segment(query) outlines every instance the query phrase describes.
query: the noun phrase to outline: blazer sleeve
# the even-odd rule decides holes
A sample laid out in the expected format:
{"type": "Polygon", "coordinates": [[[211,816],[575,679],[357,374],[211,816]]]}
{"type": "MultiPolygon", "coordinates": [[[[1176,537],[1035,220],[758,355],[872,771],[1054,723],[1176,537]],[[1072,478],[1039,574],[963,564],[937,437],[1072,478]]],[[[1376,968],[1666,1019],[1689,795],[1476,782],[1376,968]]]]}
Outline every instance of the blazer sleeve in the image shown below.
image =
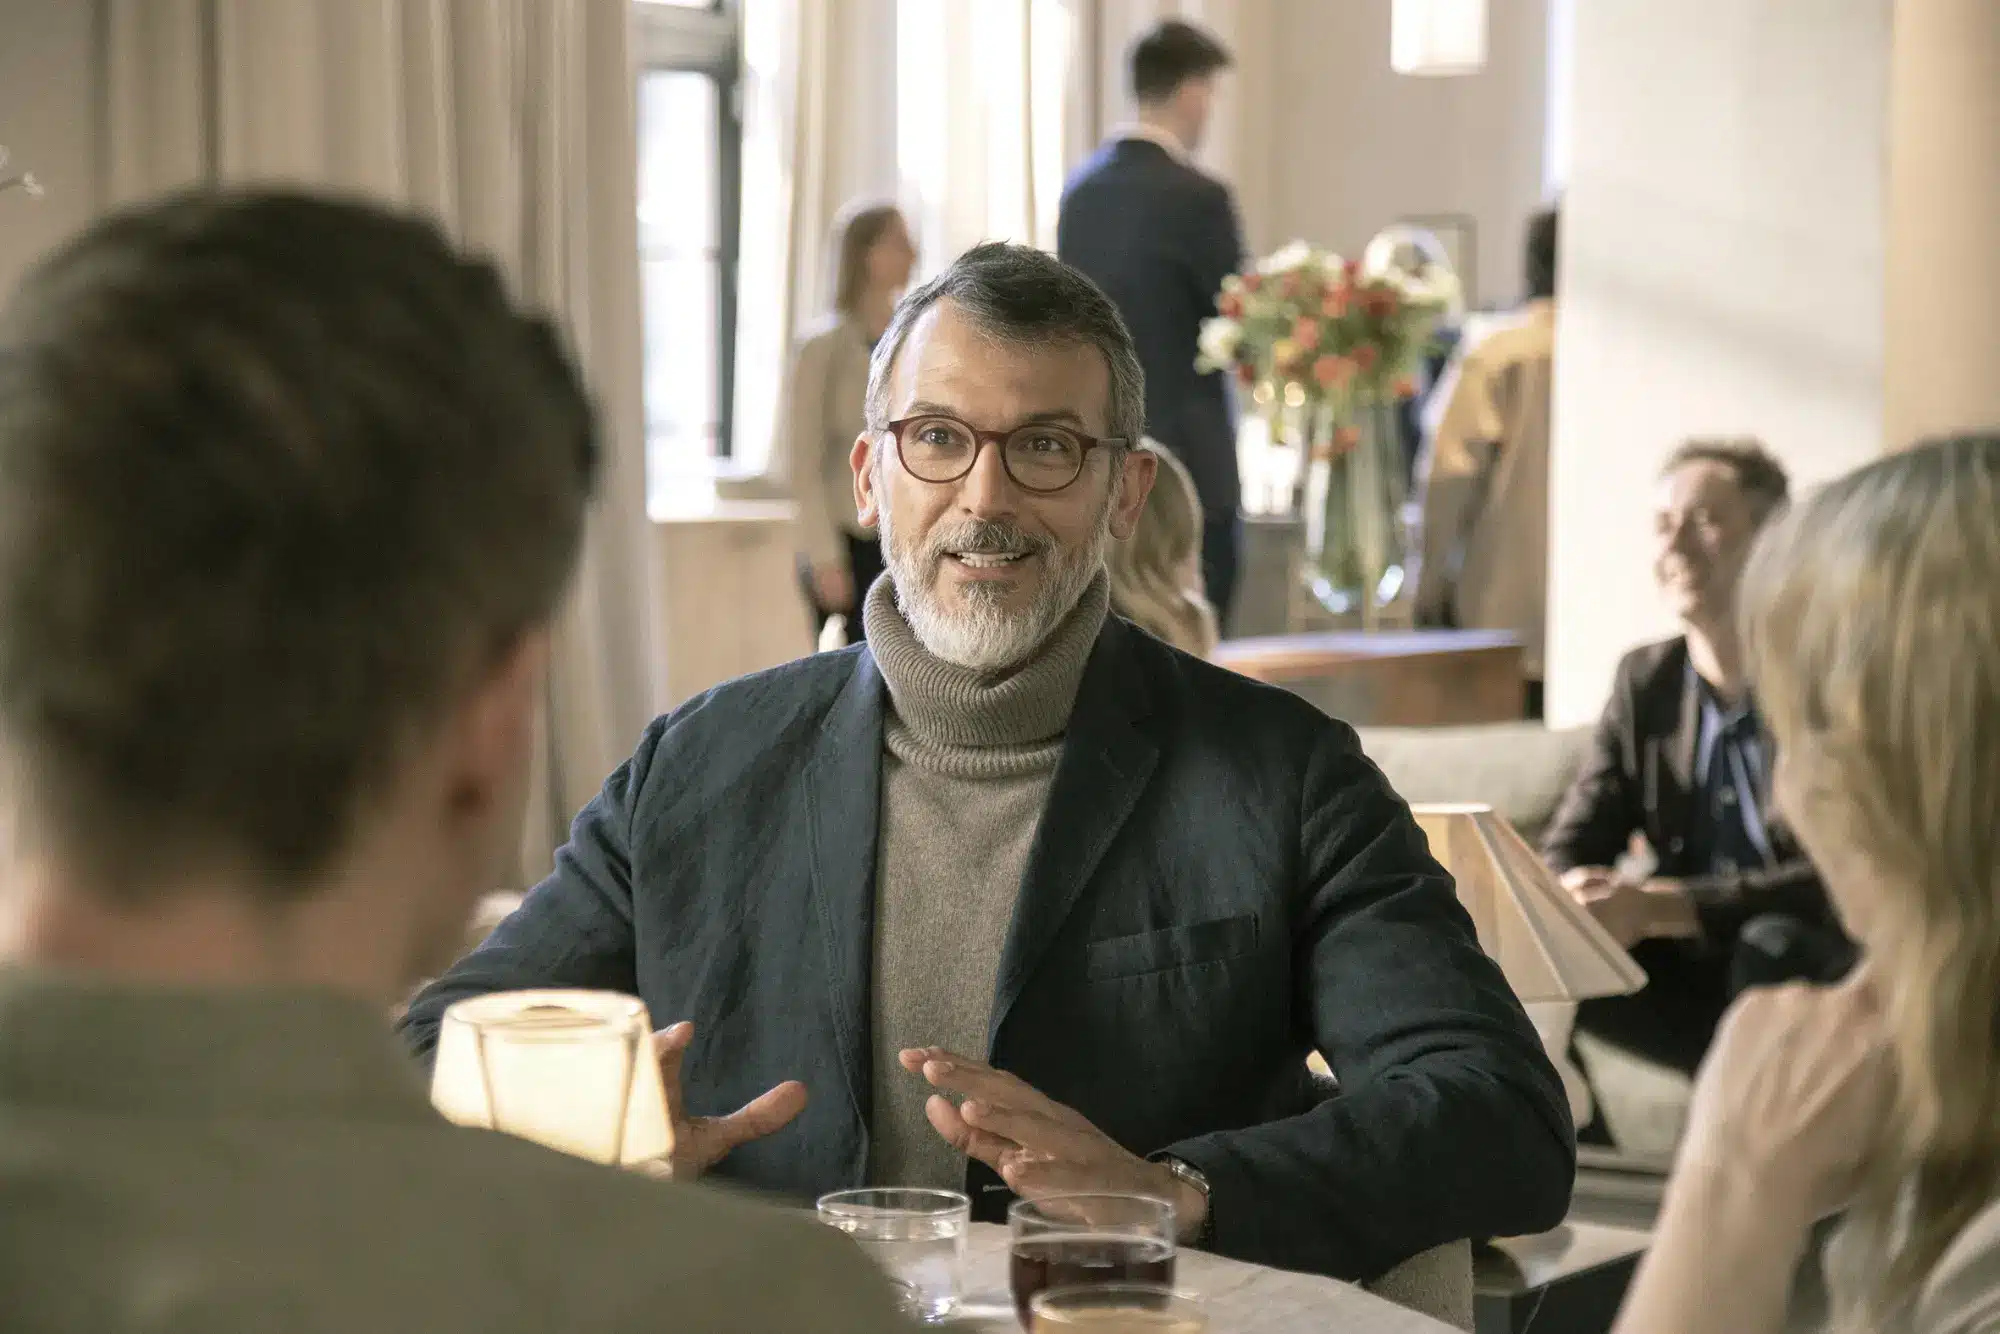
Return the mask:
{"type": "Polygon", "coordinates": [[[790,377],[783,435],[786,449],[786,480],[797,509],[800,548],[815,567],[844,561],[845,549],[839,524],[831,511],[823,481],[824,457],[831,434],[826,418],[834,340],[824,336],[806,340],[799,346],[790,377]]]}
{"type": "Polygon", "coordinates": [[[636,754],[619,768],[573,822],[568,842],[557,852],[554,870],[481,945],[418,993],[397,1027],[414,1052],[427,1064],[433,1055],[444,1010],[459,999],[511,989],[558,987],[636,992],[630,835],[633,806],[660,735],[661,723],[653,724],[636,754]]]}
{"type": "Polygon", "coordinates": [[[1317,746],[1303,787],[1301,889],[1294,925],[1295,974],[1314,1037],[1339,1081],[1339,1092],[1302,1115],[1196,1137],[1165,1150],[1195,1166],[1209,1179],[1214,1250],[1236,1259],[1356,1280],[1373,1279],[1410,1256],[1452,1240],[1539,1232],[1560,1223],[1568,1207],[1575,1171],[1574,1131],[1563,1088],[1527,1016],[1496,965],[1481,950],[1448,874],[1430,857],[1423,834],[1380,772],[1363,757],[1352,729],[1335,724],[1317,746]]]}
{"type": "Polygon", "coordinates": [[[1209,314],[1225,279],[1242,268],[1245,253],[1240,224],[1233,201],[1226,186],[1210,181],[1197,216],[1197,231],[1193,254],[1193,275],[1198,291],[1207,304],[1200,308],[1209,314]]]}
{"type": "Polygon", "coordinates": [[[1625,851],[1634,832],[1644,827],[1644,813],[1638,776],[1630,767],[1637,759],[1633,666],[1629,658],[1620,668],[1608,703],[1595,729],[1589,755],[1563,799],[1543,838],[1543,855],[1553,869],[1559,873],[1581,866],[1611,867],[1625,851]]]}
{"type": "Polygon", "coordinates": [[[1829,900],[1816,867],[1802,855],[1770,867],[1686,878],[1682,882],[1693,902],[1703,935],[1710,941],[1730,941],[1750,919],[1764,913],[1780,912],[1814,921],[1825,914],[1829,900]]]}

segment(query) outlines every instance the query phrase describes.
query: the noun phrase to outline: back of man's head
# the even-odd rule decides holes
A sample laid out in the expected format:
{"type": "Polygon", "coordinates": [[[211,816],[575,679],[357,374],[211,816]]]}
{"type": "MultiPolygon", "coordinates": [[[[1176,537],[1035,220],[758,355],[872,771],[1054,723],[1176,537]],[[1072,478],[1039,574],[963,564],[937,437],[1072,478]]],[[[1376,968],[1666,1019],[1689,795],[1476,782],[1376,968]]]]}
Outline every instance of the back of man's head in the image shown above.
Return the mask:
{"type": "Polygon", "coordinates": [[[593,418],[578,377],[550,325],[515,308],[492,265],[460,256],[431,224],[363,205],[287,193],[190,195],[109,218],[47,261],[20,286],[0,324],[0,732],[14,807],[39,854],[108,901],[146,907],[163,888],[222,866],[276,909],[302,896],[340,859],[359,821],[480,680],[548,621],[576,557],[597,459],[593,418]]]}
{"type": "Polygon", "coordinates": [[[1531,299],[1547,299],[1556,296],[1560,217],[1558,209],[1552,207],[1538,212],[1531,217],[1526,231],[1524,262],[1527,296],[1531,299]]]}
{"type": "Polygon", "coordinates": [[[1129,56],[1129,78],[1134,99],[1142,106],[1157,105],[1172,97],[1187,81],[1209,77],[1231,65],[1230,53],[1218,40],[1202,29],[1185,21],[1170,19],[1157,24],[1134,42],[1129,56]]]}

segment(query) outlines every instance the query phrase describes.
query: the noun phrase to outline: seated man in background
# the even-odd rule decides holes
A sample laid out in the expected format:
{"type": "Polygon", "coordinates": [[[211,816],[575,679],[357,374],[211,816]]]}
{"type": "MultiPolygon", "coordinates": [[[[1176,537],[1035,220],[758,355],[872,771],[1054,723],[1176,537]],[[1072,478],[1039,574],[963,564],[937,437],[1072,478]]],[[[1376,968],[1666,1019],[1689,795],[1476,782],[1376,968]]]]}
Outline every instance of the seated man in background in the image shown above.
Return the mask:
{"type": "Polygon", "coordinates": [[[1415,469],[1421,528],[1413,612],[1420,625],[1513,631],[1522,638],[1526,717],[1542,717],[1546,623],[1550,429],[1555,338],[1558,213],[1548,209],[1530,220],[1523,257],[1529,298],[1517,311],[1498,321],[1481,320],[1467,331],[1430,400],[1440,412],[1415,469]]]}
{"type": "Polygon", "coordinates": [[[1746,682],[1737,622],[1737,585],[1758,530],[1787,500],[1788,481],[1782,466],[1755,441],[1692,440],[1675,450],[1662,471],[1655,514],[1655,578],[1684,628],[1681,637],[1633,651],[1622,660],[1588,760],[1545,834],[1544,853],[1570,890],[1649,973],[1648,985],[1636,995],[1585,1002],[1577,1026],[1624,1049],[1693,1073],[1732,997],[1745,987],[1793,980],[1831,982],[1852,963],[1852,949],[1832,915],[1819,876],[1768,800],[1774,752],[1746,682]],[[1655,864],[1644,877],[1617,869],[1635,835],[1643,835],[1655,864]]]}
{"type": "Polygon", "coordinates": [[[1345,727],[1292,696],[1175,652],[1107,613],[1106,546],[1133,533],[1158,461],[1142,448],[1142,378],[1129,333],[1106,297],[1081,274],[1034,248],[986,244],[906,298],[873,355],[865,426],[852,451],[859,514],[882,532],[888,574],[867,597],[868,642],[724,685],[658,722],[575,825],[554,872],[488,941],[414,1001],[404,1022],[416,1048],[431,1051],[445,1007],[465,995],[527,986],[636,990],[661,1021],[664,1072],[677,1107],[743,1111],[678,1125],[677,1171],[707,1170],[802,1198],[863,1183],[967,1189],[979,1218],[1002,1218],[1009,1197],[1092,1190],[1148,1193],[1175,1201],[1184,1242],[1250,1261],[1366,1279],[1451,1239],[1537,1231],[1561,1221],[1574,1178],[1573,1134],[1564,1093],[1525,1014],[1474,933],[1414,821],[1345,727]],[[1314,1047],[1330,1060],[1337,1093],[1307,1072],[1314,1047]]]}
{"type": "Polygon", "coordinates": [[[582,386],[548,325],[513,308],[491,266],[457,256],[432,226],[358,205],[273,194],[191,196],[111,218],[49,261],[15,292],[0,337],[0,823],[7,833],[0,917],[0,1305],[8,1331],[331,1330],[884,1330],[898,1321],[879,1275],[829,1229],[443,1122],[388,1030],[387,1013],[419,976],[451,957],[476,898],[512,869],[552,612],[576,558],[595,467],[595,428],[582,386]]]}

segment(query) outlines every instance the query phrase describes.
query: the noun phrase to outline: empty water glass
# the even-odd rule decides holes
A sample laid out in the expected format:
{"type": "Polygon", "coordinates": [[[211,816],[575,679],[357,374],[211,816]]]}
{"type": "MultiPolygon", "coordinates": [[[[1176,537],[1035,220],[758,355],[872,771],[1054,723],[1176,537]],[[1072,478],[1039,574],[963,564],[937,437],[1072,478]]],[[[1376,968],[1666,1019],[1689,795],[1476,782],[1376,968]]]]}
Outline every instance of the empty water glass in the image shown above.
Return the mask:
{"type": "Polygon", "coordinates": [[[950,1317],[959,1305],[970,1216],[970,1200],[963,1194],[944,1190],[883,1188],[842,1191],[822,1196],[816,1205],[820,1220],[850,1235],[894,1282],[906,1313],[923,1322],[935,1323],[950,1317]]]}

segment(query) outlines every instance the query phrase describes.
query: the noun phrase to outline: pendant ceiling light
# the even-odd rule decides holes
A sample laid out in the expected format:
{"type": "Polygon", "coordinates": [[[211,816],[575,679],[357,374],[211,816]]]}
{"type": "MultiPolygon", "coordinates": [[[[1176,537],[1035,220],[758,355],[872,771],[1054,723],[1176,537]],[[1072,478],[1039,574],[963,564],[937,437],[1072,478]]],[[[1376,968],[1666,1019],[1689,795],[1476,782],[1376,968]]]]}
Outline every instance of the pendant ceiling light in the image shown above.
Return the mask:
{"type": "Polygon", "coordinates": [[[1393,0],[1391,47],[1391,65],[1397,73],[1435,77],[1470,74],[1482,69],[1486,61],[1487,31],[1487,0],[1393,0]]]}

